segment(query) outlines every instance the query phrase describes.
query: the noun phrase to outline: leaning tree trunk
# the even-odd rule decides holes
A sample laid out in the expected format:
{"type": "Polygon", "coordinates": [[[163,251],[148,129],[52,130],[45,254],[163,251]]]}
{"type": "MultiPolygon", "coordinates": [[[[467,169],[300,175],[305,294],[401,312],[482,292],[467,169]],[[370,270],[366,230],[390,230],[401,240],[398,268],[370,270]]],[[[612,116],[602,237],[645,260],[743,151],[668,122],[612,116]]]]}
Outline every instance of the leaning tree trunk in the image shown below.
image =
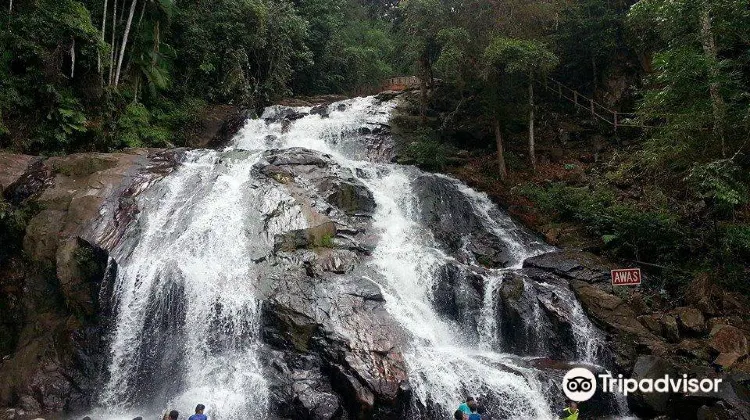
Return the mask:
{"type": "Polygon", "coordinates": [[[709,67],[709,91],[712,103],[714,122],[713,132],[716,137],[720,139],[722,155],[725,158],[727,154],[723,128],[724,122],[725,104],[720,92],[720,85],[718,81],[719,75],[719,69],[717,65],[717,49],[713,33],[709,6],[707,3],[701,13],[701,39],[704,53],[708,59],[709,67]]]}
{"type": "Polygon", "coordinates": [[[529,82],[529,125],[528,141],[529,151],[529,157],[531,165],[533,170],[536,170],[535,143],[534,132],[534,120],[535,116],[534,109],[534,98],[533,83],[533,79],[530,75],[529,82]]]}
{"type": "Polygon", "coordinates": [[[117,70],[115,75],[114,84],[116,86],[118,86],[122,64],[130,30],[136,6],[138,0],[133,0],[130,9],[123,36],[123,38],[118,59],[117,70]]]}
{"type": "Polygon", "coordinates": [[[502,136],[499,119],[496,116],[494,119],[494,128],[496,141],[497,153],[497,159],[498,163],[499,175],[502,180],[506,179],[507,175],[506,162],[505,164],[502,136]]]}

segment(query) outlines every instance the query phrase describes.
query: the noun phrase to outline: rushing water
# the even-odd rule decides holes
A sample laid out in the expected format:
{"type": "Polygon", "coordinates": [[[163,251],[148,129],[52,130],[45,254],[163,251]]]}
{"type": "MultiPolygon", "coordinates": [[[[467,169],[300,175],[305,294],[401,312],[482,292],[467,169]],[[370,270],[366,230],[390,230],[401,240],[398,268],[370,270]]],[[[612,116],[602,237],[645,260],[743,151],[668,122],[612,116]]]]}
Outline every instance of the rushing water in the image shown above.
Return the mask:
{"type": "MultiPolygon", "coordinates": [[[[115,327],[112,334],[108,378],[100,397],[103,417],[130,418],[135,411],[157,415],[164,406],[177,407],[187,413],[197,400],[205,403],[214,419],[265,418],[269,391],[256,352],[259,342],[259,300],[253,281],[261,275],[251,261],[270,252],[274,234],[306,226],[293,199],[281,188],[258,187],[250,170],[264,149],[302,147],[330,154],[339,165],[350,169],[372,192],[377,206],[372,223],[380,237],[369,264],[381,275],[377,278],[391,316],[411,335],[404,354],[417,405],[432,407],[446,417],[469,389],[476,394],[492,394],[514,418],[554,418],[537,372],[500,348],[496,312],[496,292],[506,275],[518,271],[526,258],[552,249],[521,230],[485,196],[452,179],[489,232],[493,232],[508,248],[513,260],[507,269],[490,270],[484,275],[485,293],[477,334],[479,342],[471,342],[458,323],[443,318],[434,307],[432,296],[439,269],[453,258],[442,251],[427,227],[421,223],[412,183],[423,173],[414,167],[369,161],[357,130],[386,123],[394,104],[362,97],[329,106],[330,116],[308,115],[286,125],[261,118],[248,121],[227,151],[190,151],[176,171],[139,196],[141,215],[111,255],[119,267],[114,285],[115,327]],[[260,220],[269,207],[277,208],[286,202],[272,220],[260,220]],[[227,152],[241,149],[250,151],[227,159],[227,152]]],[[[575,332],[580,360],[595,362],[598,336],[568,288],[544,284],[573,307],[577,323],[575,332]]],[[[262,117],[271,117],[280,110],[271,106],[262,117]]],[[[542,324],[530,318],[527,327],[533,329],[542,324]]]]}

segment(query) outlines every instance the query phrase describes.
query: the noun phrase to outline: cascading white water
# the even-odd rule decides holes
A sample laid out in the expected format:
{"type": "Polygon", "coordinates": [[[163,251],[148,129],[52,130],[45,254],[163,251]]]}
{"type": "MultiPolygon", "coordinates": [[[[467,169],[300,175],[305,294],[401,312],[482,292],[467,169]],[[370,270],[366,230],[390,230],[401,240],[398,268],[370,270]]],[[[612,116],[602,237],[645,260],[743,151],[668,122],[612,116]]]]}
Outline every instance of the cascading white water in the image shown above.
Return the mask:
{"type": "MultiPolygon", "coordinates": [[[[285,132],[280,123],[266,124],[260,120],[250,122],[238,136],[235,147],[253,149],[267,147],[303,147],[331,154],[339,164],[363,175],[359,178],[372,192],[377,205],[374,224],[381,236],[373,255],[373,264],[382,275],[381,286],[389,313],[411,334],[413,341],[405,353],[411,383],[418,400],[439,405],[445,414],[462,400],[468,389],[475,394],[493,392],[516,418],[553,418],[533,373],[515,364],[511,357],[485,350],[479,344],[463,342],[459,325],[442,319],[433,306],[431,296],[439,267],[451,258],[440,251],[429,230],[418,222],[416,214],[418,210],[412,185],[421,172],[414,168],[391,164],[375,164],[362,158],[363,143],[354,141],[354,145],[346,144],[353,137],[341,134],[354,132],[363,126],[387,123],[393,103],[380,104],[373,98],[360,98],[344,102],[345,112],[333,107],[328,118],[312,115],[296,120],[285,132]]],[[[457,181],[453,181],[467,195],[480,218],[507,244],[513,259],[513,267],[520,267],[524,259],[549,249],[538,243],[524,244],[516,231],[520,229],[490,202],[486,195],[475,192],[457,181]]]]}
{"type": "MultiPolygon", "coordinates": [[[[445,417],[468,393],[493,395],[513,418],[528,419],[554,418],[535,371],[523,365],[516,356],[493,351],[497,335],[494,295],[506,273],[519,269],[526,258],[552,249],[523,235],[517,225],[485,196],[451,179],[472,204],[473,210],[487,228],[507,246],[512,260],[509,268],[488,271],[478,342],[470,342],[457,323],[444,318],[433,308],[432,295],[440,267],[454,259],[442,251],[429,229],[420,222],[413,183],[423,172],[413,167],[368,161],[364,144],[353,132],[387,123],[394,104],[370,98],[358,98],[329,106],[329,116],[307,115],[289,125],[268,121],[281,109],[270,107],[260,119],[249,120],[226,151],[191,151],[177,170],[138,198],[141,212],[138,222],[112,254],[119,267],[115,287],[117,318],[112,340],[109,379],[101,395],[104,417],[123,418],[132,407],[157,413],[165,406],[178,407],[186,413],[197,402],[204,402],[215,420],[261,418],[266,414],[268,391],[257,356],[259,305],[255,291],[257,272],[252,258],[269,254],[274,233],[307,227],[292,199],[280,188],[257,188],[250,172],[262,149],[302,147],[330,154],[341,167],[348,168],[370,189],[377,205],[372,221],[380,237],[369,264],[381,275],[377,278],[391,316],[409,333],[411,340],[404,353],[414,394],[419,403],[436,407],[445,417]],[[272,220],[261,220],[261,216],[284,201],[289,204],[272,220]],[[145,373],[164,376],[160,381],[137,377],[145,373]],[[228,158],[227,154],[240,149],[254,151],[228,158]],[[174,351],[157,351],[149,346],[172,346],[174,351]],[[159,384],[142,389],[141,382],[159,384]]],[[[301,107],[297,111],[307,114],[311,109],[301,107]]]]}
{"type": "Polygon", "coordinates": [[[154,417],[165,407],[178,407],[185,413],[202,400],[216,419],[245,419],[266,415],[267,388],[255,351],[259,343],[258,332],[259,302],[256,298],[253,278],[257,276],[252,259],[254,255],[266,255],[272,244],[273,234],[284,228],[305,227],[303,219],[296,215],[292,203],[287,215],[280,214],[275,222],[261,226],[261,216],[285,201],[293,203],[293,199],[278,189],[261,191],[253,187],[250,174],[259,153],[236,159],[222,159],[216,151],[195,151],[189,153],[177,171],[156,185],[140,198],[141,213],[138,223],[111,254],[119,266],[114,288],[116,300],[116,328],[112,337],[109,378],[99,398],[106,411],[101,416],[127,419],[129,409],[151,412],[154,417]]]}

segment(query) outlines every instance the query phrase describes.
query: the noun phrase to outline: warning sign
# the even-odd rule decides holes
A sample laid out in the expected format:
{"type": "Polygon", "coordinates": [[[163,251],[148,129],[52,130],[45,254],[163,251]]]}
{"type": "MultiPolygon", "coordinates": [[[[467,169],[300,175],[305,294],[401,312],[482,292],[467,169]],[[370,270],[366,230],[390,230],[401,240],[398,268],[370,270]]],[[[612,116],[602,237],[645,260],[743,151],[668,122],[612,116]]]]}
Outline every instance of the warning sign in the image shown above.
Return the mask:
{"type": "Polygon", "coordinates": [[[640,268],[631,268],[629,269],[617,269],[611,271],[612,285],[619,286],[637,285],[641,284],[641,273],[640,268]]]}

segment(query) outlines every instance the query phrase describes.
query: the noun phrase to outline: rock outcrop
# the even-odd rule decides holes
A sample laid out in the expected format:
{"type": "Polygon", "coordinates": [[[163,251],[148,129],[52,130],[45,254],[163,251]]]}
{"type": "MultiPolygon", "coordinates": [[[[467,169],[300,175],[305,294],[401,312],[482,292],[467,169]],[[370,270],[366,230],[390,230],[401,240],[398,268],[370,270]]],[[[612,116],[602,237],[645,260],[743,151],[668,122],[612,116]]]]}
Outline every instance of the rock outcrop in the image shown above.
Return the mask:
{"type": "Polygon", "coordinates": [[[169,172],[177,150],[168,152],[153,150],[135,149],[126,152],[109,154],[87,153],[45,159],[5,154],[0,155],[2,195],[15,212],[26,218],[23,235],[13,253],[0,259],[0,301],[4,301],[3,330],[10,338],[4,341],[0,374],[5,378],[0,385],[0,405],[16,407],[28,415],[43,412],[74,411],[87,407],[94,392],[102,361],[102,329],[106,324],[106,303],[100,299],[100,290],[107,277],[108,259],[104,244],[108,238],[98,237],[97,221],[111,217],[112,232],[117,232],[128,219],[128,200],[137,192],[138,186],[169,172]]]}
{"type": "Polygon", "coordinates": [[[391,418],[400,416],[409,405],[410,393],[405,364],[400,352],[402,331],[386,312],[379,286],[371,280],[377,273],[370,271],[362,261],[368,258],[371,238],[370,216],[375,207],[372,195],[362,184],[326,156],[302,148],[268,152],[255,169],[286,189],[301,207],[310,227],[288,231],[276,235],[273,253],[267,257],[269,273],[263,281],[265,292],[262,320],[266,348],[263,355],[271,379],[272,409],[286,418],[329,419],[355,413],[362,417],[391,418]]]}
{"type": "Polygon", "coordinates": [[[423,175],[413,182],[416,195],[420,203],[420,218],[432,231],[435,238],[445,250],[462,262],[475,261],[484,266],[494,268],[506,267],[512,261],[508,250],[498,237],[489,232],[475,212],[469,199],[458,190],[454,182],[449,178],[431,175],[423,175]]]}

